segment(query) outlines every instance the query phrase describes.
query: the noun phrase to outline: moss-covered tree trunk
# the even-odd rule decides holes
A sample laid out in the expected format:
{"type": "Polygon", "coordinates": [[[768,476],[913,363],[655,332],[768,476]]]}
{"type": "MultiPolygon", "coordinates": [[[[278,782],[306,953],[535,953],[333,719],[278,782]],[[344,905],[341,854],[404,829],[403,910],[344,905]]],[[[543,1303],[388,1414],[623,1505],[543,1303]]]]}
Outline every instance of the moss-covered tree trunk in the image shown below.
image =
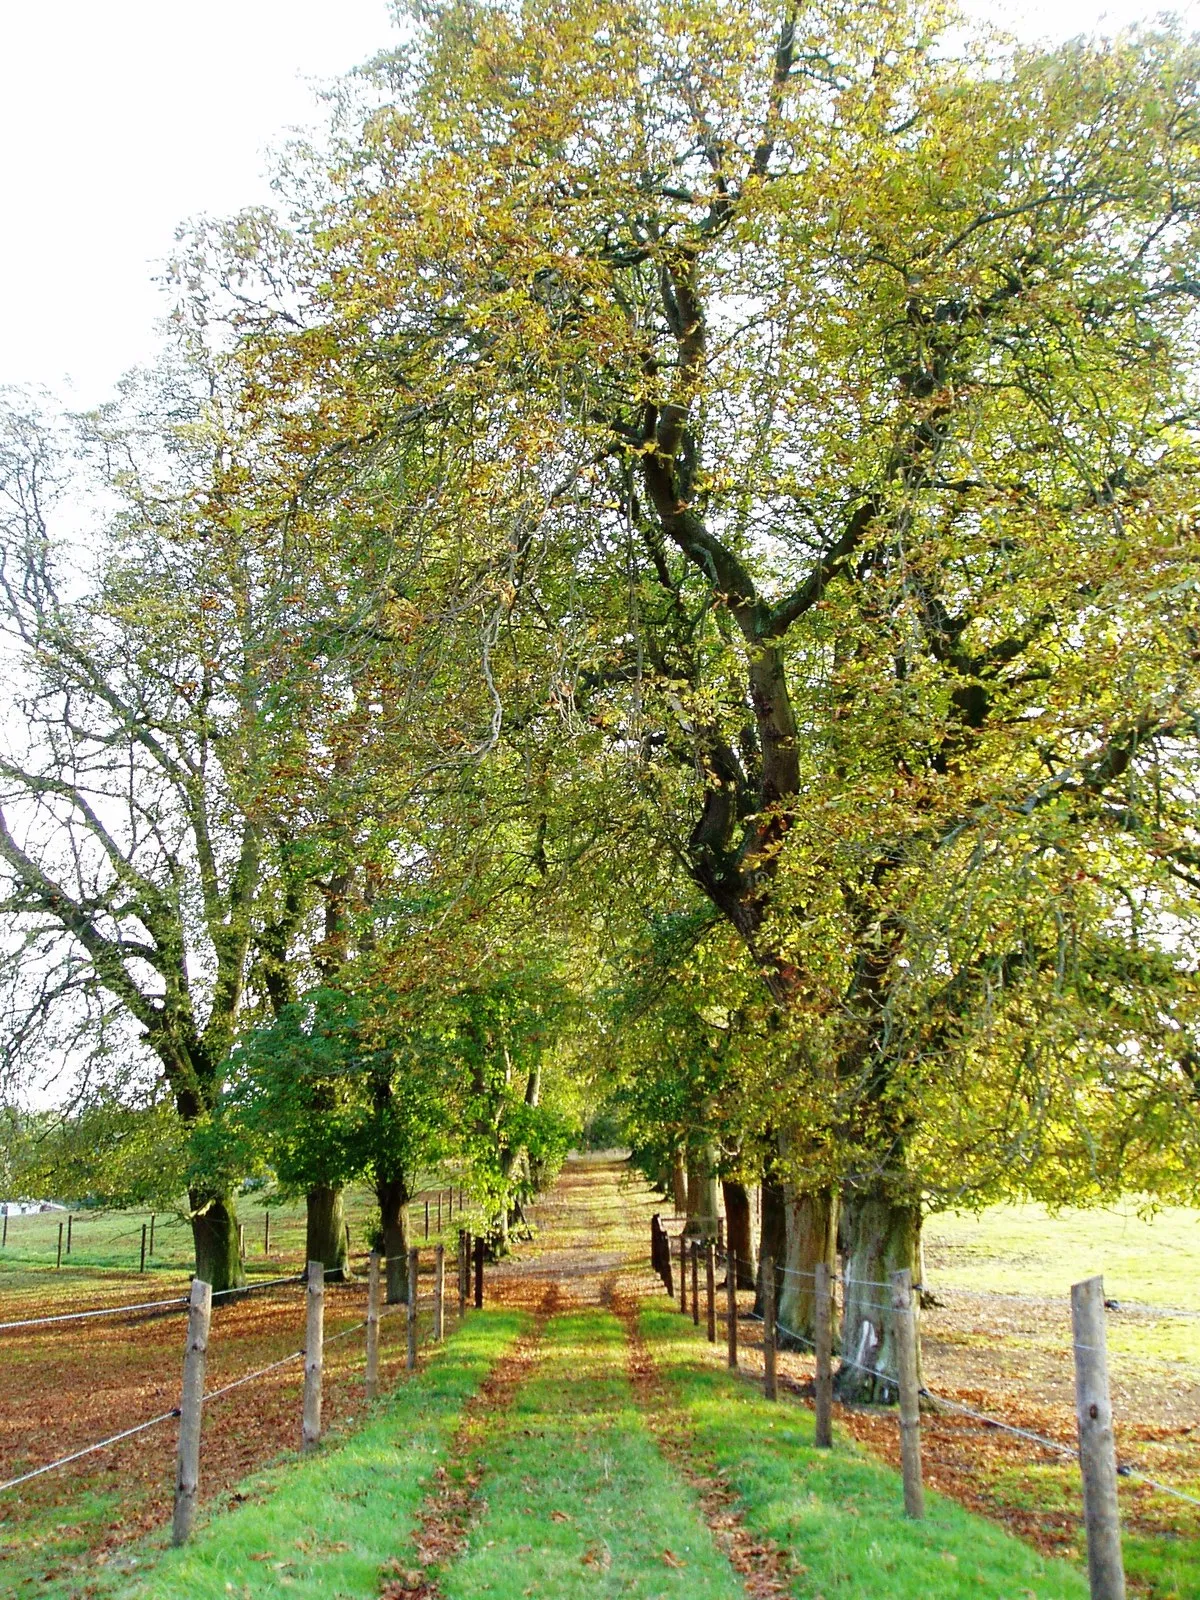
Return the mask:
{"type": "Polygon", "coordinates": [[[685,1230],[689,1235],[703,1239],[715,1239],[717,1231],[718,1201],[718,1180],[716,1174],[717,1159],[715,1150],[706,1146],[701,1154],[687,1163],[687,1216],[685,1230]]]}
{"type": "Polygon", "coordinates": [[[240,1254],[240,1244],[235,1202],[231,1194],[198,1189],[189,1189],[189,1203],[193,1235],[196,1277],[212,1286],[215,1293],[243,1286],[245,1281],[240,1254]]]}
{"type": "Polygon", "coordinates": [[[409,1220],[407,1206],[410,1197],[406,1178],[394,1176],[377,1179],[376,1194],[380,1209],[382,1242],[385,1259],[386,1285],[386,1299],[388,1304],[402,1303],[407,1299],[408,1281],[409,1220]]]}
{"type": "Polygon", "coordinates": [[[895,1271],[908,1268],[916,1279],[919,1262],[921,1217],[919,1206],[891,1199],[883,1185],[876,1182],[848,1187],[844,1195],[842,1232],[845,1258],[844,1305],[841,1339],[842,1363],[835,1378],[835,1393],[843,1402],[893,1404],[898,1398],[896,1348],[890,1305],[890,1276],[895,1271]]]}
{"type": "Polygon", "coordinates": [[[837,1197],[831,1187],[809,1193],[799,1191],[794,1185],[784,1184],[783,1189],[785,1226],[784,1254],[778,1275],[776,1304],[781,1348],[810,1348],[815,1338],[815,1268],[822,1261],[836,1274],[837,1234],[837,1197]]]}
{"type": "Polygon", "coordinates": [[[326,1268],[326,1282],[347,1282],[350,1276],[343,1193],[342,1187],[334,1185],[314,1185],[308,1189],[306,1196],[306,1261],[321,1261],[326,1268]]]}
{"type": "Polygon", "coordinates": [[[757,1267],[757,1250],[752,1227],[752,1213],[749,1193],[743,1183],[723,1179],[722,1186],[725,1207],[727,1244],[730,1251],[736,1253],[737,1269],[737,1285],[739,1289],[752,1290],[756,1287],[757,1267]]]}

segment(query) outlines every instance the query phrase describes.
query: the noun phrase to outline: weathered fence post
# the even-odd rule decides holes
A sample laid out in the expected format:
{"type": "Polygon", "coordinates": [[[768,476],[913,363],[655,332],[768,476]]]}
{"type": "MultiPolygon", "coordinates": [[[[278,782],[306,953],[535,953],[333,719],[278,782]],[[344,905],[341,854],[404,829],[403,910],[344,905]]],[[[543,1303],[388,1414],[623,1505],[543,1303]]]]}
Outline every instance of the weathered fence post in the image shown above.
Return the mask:
{"type": "Polygon", "coordinates": [[[6,1248],[7,1242],[8,1220],[9,1212],[6,1204],[3,1211],[3,1233],[0,1239],[0,1248],[6,1248]]]}
{"type": "Polygon", "coordinates": [[[727,1332],[728,1364],[730,1368],[736,1369],[738,1365],[738,1337],[737,1320],[738,1312],[736,1295],[737,1277],[737,1263],[736,1252],[730,1248],[726,1255],[727,1278],[726,1283],[727,1305],[727,1332]]]}
{"type": "Polygon", "coordinates": [[[680,1313],[687,1315],[687,1243],[685,1236],[681,1233],[679,1243],[680,1269],[680,1313]]]}
{"type": "Polygon", "coordinates": [[[72,1233],[73,1215],[68,1213],[66,1224],[66,1253],[69,1257],[72,1251],[72,1233]]]}
{"type": "Polygon", "coordinates": [[[707,1311],[707,1336],[710,1343],[716,1343],[715,1265],[715,1246],[711,1240],[706,1243],[705,1255],[707,1311]]]}
{"type": "Polygon", "coordinates": [[[192,1533],[198,1496],[202,1409],[212,1300],[212,1285],[194,1278],[191,1289],[183,1371],[177,1456],[177,1467],[172,1534],[172,1543],[178,1546],[186,1542],[192,1533]]]}
{"type": "Polygon", "coordinates": [[[815,1269],[815,1353],[816,1367],[814,1381],[815,1415],[815,1446],[829,1449],[832,1445],[832,1319],[831,1276],[827,1263],[818,1262],[815,1269]]]}
{"type": "MultiPolygon", "coordinates": [[[[60,1220],[58,1224],[57,1247],[56,1268],[61,1268],[63,1252],[63,1224],[60,1220]]],[[[144,1253],[144,1229],[143,1231],[143,1255],[144,1253]]]]}
{"type": "Polygon", "coordinates": [[[484,1264],[485,1242],[482,1235],[475,1238],[475,1263],[474,1304],[476,1309],[482,1309],[484,1302],[484,1264]]]}
{"type": "Polygon", "coordinates": [[[691,1289],[694,1326],[698,1327],[700,1318],[699,1281],[699,1241],[693,1240],[691,1246],[691,1289]]]}
{"type": "Polygon", "coordinates": [[[440,1236],[443,1227],[442,1214],[443,1191],[439,1188],[437,1195],[437,1230],[440,1236]]]}
{"type": "Polygon", "coordinates": [[[264,1208],[264,1255],[270,1255],[270,1214],[269,1209],[264,1208]]]}
{"type": "Polygon", "coordinates": [[[891,1296],[898,1366],[901,1458],[904,1492],[905,1512],[910,1518],[921,1519],[925,1513],[921,1463],[919,1389],[916,1324],[910,1270],[904,1269],[891,1274],[891,1296]]]}
{"type": "Polygon", "coordinates": [[[458,1252],[459,1306],[460,1319],[465,1316],[468,1294],[468,1269],[469,1251],[468,1236],[465,1230],[460,1228],[458,1238],[459,1247],[458,1252]]]}
{"type": "MultiPolygon", "coordinates": [[[[239,1249],[239,1260],[244,1262],[246,1253],[245,1248],[245,1227],[244,1223],[239,1223],[238,1227],[239,1249]]],[[[143,1228],[143,1235],[145,1235],[145,1228],[143,1228]]]]}
{"type": "Polygon", "coordinates": [[[302,1431],[302,1446],[305,1451],[314,1449],[319,1442],[321,1431],[323,1352],[324,1263],[310,1260],[307,1267],[306,1330],[302,1431]]]}
{"type": "Polygon", "coordinates": [[[773,1401],[778,1398],[776,1363],[776,1287],[774,1262],[772,1256],[765,1256],[762,1261],[764,1384],[764,1393],[766,1398],[773,1401]]]}
{"type": "MultiPolygon", "coordinates": [[[[150,1217],[149,1234],[149,1256],[153,1259],[155,1252],[155,1234],[156,1214],[152,1212],[150,1217]]],[[[68,1238],[70,1234],[70,1229],[68,1226],[68,1238]]]]}
{"type": "Polygon", "coordinates": [[[410,1248],[408,1255],[408,1295],[406,1321],[407,1325],[407,1340],[406,1369],[410,1372],[416,1369],[419,1251],[415,1248],[410,1248]]]}
{"type": "Polygon", "coordinates": [[[351,1229],[349,1221],[347,1219],[344,1224],[344,1228],[347,1258],[347,1274],[349,1271],[349,1259],[351,1252],[351,1229]]]}
{"type": "Polygon", "coordinates": [[[427,1197],[424,1202],[424,1237],[428,1241],[430,1228],[430,1204],[427,1197]]]}
{"type": "Polygon", "coordinates": [[[439,1343],[444,1335],[444,1273],[445,1251],[443,1244],[438,1243],[435,1248],[434,1299],[434,1312],[433,1339],[439,1343]]]}
{"type": "Polygon", "coordinates": [[[376,1398],[378,1386],[379,1318],[380,1256],[378,1251],[371,1251],[368,1263],[368,1294],[366,1326],[366,1399],[370,1401],[376,1398]]]}
{"type": "Polygon", "coordinates": [[[1071,1286],[1077,1422],[1091,1600],[1123,1600],[1126,1593],[1117,1496],[1117,1464],[1107,1365],[1103,1278],[1098,1275],[1071,1286]]]}

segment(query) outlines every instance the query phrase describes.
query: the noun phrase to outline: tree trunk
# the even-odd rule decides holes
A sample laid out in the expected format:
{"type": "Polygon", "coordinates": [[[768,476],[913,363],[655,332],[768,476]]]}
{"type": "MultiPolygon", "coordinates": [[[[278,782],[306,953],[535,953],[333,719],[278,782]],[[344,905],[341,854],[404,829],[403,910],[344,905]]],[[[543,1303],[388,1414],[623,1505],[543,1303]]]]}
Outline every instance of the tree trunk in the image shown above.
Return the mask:
{"type": "Polygon", "coordinates": [[[406,1179],[400,1178],[376,1179],[376,1195],[380,1206],[382,1242],[386,1273],[386,1300],[388,1304],[405,1303],[408,1293],[408,1267],[409,1232],[407,1206],[409,1198],[406,1179]]]}
{"type": "Polygon", "coordinates": [[[705,1239],[715,1239],[717,1230],[718,1200],[718,1181],[716,1175],[716,1154],[707,1146],[701,1156],[689,1162],[687,1172],[687,1216],[685,1231],[690,1235],[705,1239]]]}
{"type": "Polygon", "coordinates": [[[350,1278],[342,1187],[317,1184],[308,1190],[306,1196],[306,1261],[320,1261],[326,1269],[326,1282],[347,1282],[350,1278]]]}
{"type": "Polygon", "coordinates": [[[195,1277],[211,1285],[214,1293],[243,1286],[245,1281],[240,1258],[239,1235],[235,1204],[232,1195],[192,1189],[189,1194],[195,1258],[195,1277]]]}
{"type": "Polygon", "coordinates": [[[755,1289],[757,1272],[757,1255],[754,1244],[750,1198],[745,1186],[739,1182],[723,1180],[722,1185],[725,1206],[727,1243],[730,1250],[736,1254],[737,1266],[737,1288],[747,1290],[755,1289]]]}
{"type": "Polygon", "coordinates": [[[677,1151],[673,1158],[671,1179],[674,1208],[677,1216],[685,1216],[687,1212],[687,1179],[682,1154],[677,1151]]]}
{"type": "Polygon", "coordinates": [[[778,1265],[786,1259],[786,1216],[783,1184],[776,1178],[773,1168],[769,1166],[764,1170],[761,1187],[760,1245],[757,1261],[754,1314],[761,1317],[763,1313],[763,1292],[761,1278],[761,1262],[769,1254],[778,1265]]]}
{"type": "Polygon", "coordinates": [[[778,1348],[811,1349],[815,1339],[815,1267],[823,1261],[836,1277],[837,1253],[837,1197],[831,1187],[811,1193],[801,1192],[792,1184],[783,1184],[785,1224],[785,1247],[777,1294],[778,1348]],[[789,1336],[785,1329],[790,1329],[796,1337],[789,1336]]]}
{"type": "Polygon", "coordinates": [[[848,1187],[843,1199],[843,1237],[845,1249],[844,1311],[842,1329],[842,1363],[835,1378],[835,1394],[846,1403],[893,1404],[898,1398],[897,1356],[890,1311],[890,1273],[907,1267],[916,1277],[919,1261],[921,1217],[919,1207],[891,1200],[879,1183],[860,1188],[848,1187]]]}

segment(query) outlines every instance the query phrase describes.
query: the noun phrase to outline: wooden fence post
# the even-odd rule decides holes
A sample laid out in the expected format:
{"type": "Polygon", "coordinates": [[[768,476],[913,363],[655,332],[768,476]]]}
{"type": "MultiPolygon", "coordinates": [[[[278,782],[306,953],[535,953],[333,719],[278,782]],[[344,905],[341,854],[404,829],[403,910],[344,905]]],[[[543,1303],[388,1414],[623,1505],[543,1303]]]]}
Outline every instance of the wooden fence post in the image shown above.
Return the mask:
{"type": "Polygon", "coordinates": [[[69,1257],[72,1251],[73,1214],[68,1213],[66,1224],[66,1253],[69,1257]]]}
{"type": "Polygon", "coordinates": [[[468,1236],[465,1230],[460,1228],[458,1238],[458,1276],[459,1298],[459,1314],[461,1319],[465,1316],[468,1294],[468,1236]]]}
{"type": "Polygon", "coordinates": [[[775,1271],[773,1258],[767,1255],[762,1260],[764,1381],[764,1393],[766,1398],[773,1401],[778,1399],[776,1361],[776,1329],[775,1325],[776,1297],[775,1271]]]}
{"type": "Polygon", "coordinates": [[[699,1275],[699,1241],[693,1240],[691,1246],[691,1272],[692,1276],[691,1287],[694,1326],[698,1327],[700,1320],[699,1275]]]}
{"type": "Polygon", "coordinates": [[[307,1269],[306,1324],[302,1434],[302,1448],[307,1451],[314,1449],[319,1442],[321,1431],[323,1352],[324,1264],[318,1261],[309,1261],[307,1269]]]}
{"type": "Polygon", "coordinates": [[[818,1262],[815,1269],[815,1352],[816,1366],[814,1382],[815,1412],[815,1446],[822,1448],[832,1448],[832,1291],[831,1276],[827,1263],[818,1262]]]}
{"type": "Polygon", "coordinates": [[[440,1236],[443,1228],[442,1213],[443,1191],[439,1188],[437,1195],[437,1230],[440,1236]]]}
{"type": "Polygon", "coordinates": [[[716,1343],[715,1265],[715,1246],[711,1240],[706,1243],[705,1257],[707,1312],[707,1336],[710,1343],[716,1343]]]}
{"type": "Polygon", "coordinates": [[[687,1243],[685,1236],[681,1233],[679,1242],[680,1264],[680,1313],[687,1315],[687,1243]]]}
{"type": "Polygon", "coordinates": [[[718,1215],[716,1223],[717,1228],[716,1247],[717,1251],[723,1253],[724,1251],[724,1233],[725,1221],[723,1216],[718,1215]]]}
{"type": "Polygon", "coordinates": [[[270,1214],[269,1209],[264,1208],[264,1255],[270,1255],[270,1214]]]}
{"type": "Polygon", "coordinates": [[[730,1248],[726,1256],[727,1277],[726,1282],[727,1306],[727,1332],[728,1364],[731,1369],[736,1369],[738,1365],[738,1334],[737,1321],[738,1311],[736,1295],[737,1279],[737,1263],[736,1252],[730,1248]]]}
{"type": "MultiPolygon", "coordinates": [[[[246,1253],[245,1248],[245,1224],[240,1222],[238,1226],[239,1248],[239,1260],[244,1262],[246,1253]]],[[[145,1228],[143,1228],[143,1234],[145,1234],[145,1228]]]]}
{"type": "Polygon", "coordinates": [[[149,1254],[152,1259],[155,1253],[155,1236],[156,1214],[152,1212],[150,1217],[149,1234],[149,1254]]]}
{"type": "MultiPolygon", "coordinates": [[[[63,1224],[60,1220],[58,1224],[57,1249],[56,1268],[61,1268],[63,1251],[63,1224]]],[[[144,1230],[143,1232],[143,1254],[144,1252],[144,1230]]]]}
{"type": "Polygon", "coordinates": [[[430,1204],[427,1197],[424,1202],[424,1237],[428,1241],[430,1228],[430,1204]]]}
{"type": "Polygon", "coordinates": [[[378,1387],[380,1259],[379,1251],[371,1251],[368,1263],[368,1289],[366,1339],[366,1400],[371,1401],[376,1398],[378,1387]]]}
{"type": "Polygon", "coordinates": [[[1126,1594],[1117,1497],[1117,1463],[1107,1365],[1103,1278],[1098,1275],[1071,1286],[1077,1422],[1091,1600],[1123,1600],[1126,1594]]]}
{"type": "Polygon", "coordinates": [[[344,1224],[347,1261],[347,1274],[349,1271],[349,1259],[351,1252],[351,1230],[349,1221],[347,1219],[344,1224]]]}
{"type": "Polygon", "coordinates": [[[407,1327],[406,1371],[412,1372],[416,1369],[418,1284],[419,1268],[419,1251],[415,1248],[411,1248],[408,1253],[408,1294],[406,1319],[407,1327]]]}
{"type": "Polygon", "coordinates": [[[196,1278],[191,1287],[183,1372],[177,1454],[177,1466],[172,1534],[172,1543],[177,1546],[186,1542],[192,1533],[198,1496],[202,1410],[212,1299],[211,1285],[196,1278]]]}
{"type": "Polygon", "coordinates": [[[904,1269],[891,1274],[891,1298],[898,1365],[901,1458],[904,1492],[905,1512],[910,1518],[921,1519],[925,1513],[921,1460],[917,1338],[910,1270],[904,1269]]]}
{"type": "Polygon", "coordinates": [[[0,1239],[0,1248],[6,1248],[7,1243],[8,1219],[9,1215],[7,1205],[5,1205],[3,1213],[3,1233],[0,1239]]]}
{"type": "Polygon", "coordinates": [[[476,1309],[482,1309],[484,1302],[484,1262],[485,1242],[483,1236],[477,1236],[475,1240],[475,1265],[474,1304],[476,1309]]]}
{"type": "Polygon", "coordinates": [[[444,1273],[445,1251],[443,1244],[438,1243],[435,1248],[434,1299],[434,1314],[433,1339],[439,1343],[444,1335],[444,1273]]]}

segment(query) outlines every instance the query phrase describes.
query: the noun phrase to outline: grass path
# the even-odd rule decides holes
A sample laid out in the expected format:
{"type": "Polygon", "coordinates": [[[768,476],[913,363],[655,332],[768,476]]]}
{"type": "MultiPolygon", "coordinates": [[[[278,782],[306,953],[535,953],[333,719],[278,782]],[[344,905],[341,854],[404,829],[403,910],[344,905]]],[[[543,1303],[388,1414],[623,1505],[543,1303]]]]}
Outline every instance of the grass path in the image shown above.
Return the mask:
{"type": "Polygon", "coordinates": [[[480,1514],[459,1560],[440,1576],[440,1592],[449,1600],[523,1600],[527,1597],[606,1597],[641,1600],[744,1600],[745,1590],[706,1525],[688,1485],[658,1449],[635,1400],[626,1373],[626,1337],[614,1315],[599,1309],[570,1312],[548,1322],[541,1360],[475,1458],[480,1514]]]}

